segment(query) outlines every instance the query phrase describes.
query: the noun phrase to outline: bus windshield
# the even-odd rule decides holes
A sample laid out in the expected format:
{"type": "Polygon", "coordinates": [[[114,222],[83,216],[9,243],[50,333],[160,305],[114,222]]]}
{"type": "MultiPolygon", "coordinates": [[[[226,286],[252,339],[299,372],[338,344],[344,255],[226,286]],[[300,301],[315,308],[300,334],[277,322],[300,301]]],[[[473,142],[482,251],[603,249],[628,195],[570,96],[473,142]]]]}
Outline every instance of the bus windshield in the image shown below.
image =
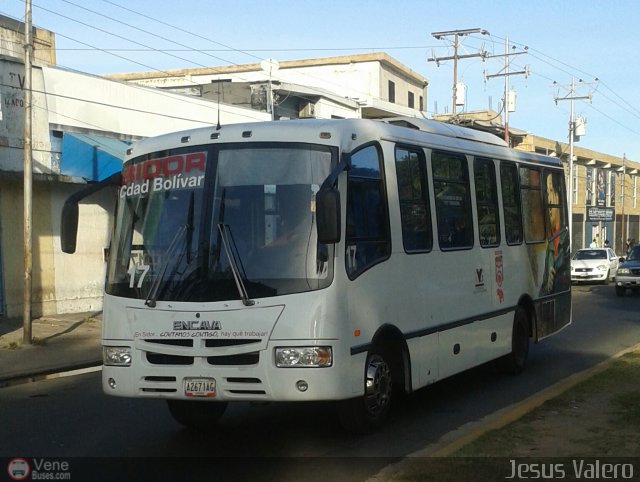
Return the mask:
{"type": "Polygon", "coordinates": [[[107,274],[106,292],[113,295],[147,300],[148,306],[155,306],[155,301],[221,301],[245,298],[259,298],[320,289],[330,285],[333,275],[333,246],[317,244],[315,215],[315,194],[337,160],[337,149],[306,144],[261,144],[235,144],[176,149],[154,153],[134,159],[124,165],[107,274]]]}

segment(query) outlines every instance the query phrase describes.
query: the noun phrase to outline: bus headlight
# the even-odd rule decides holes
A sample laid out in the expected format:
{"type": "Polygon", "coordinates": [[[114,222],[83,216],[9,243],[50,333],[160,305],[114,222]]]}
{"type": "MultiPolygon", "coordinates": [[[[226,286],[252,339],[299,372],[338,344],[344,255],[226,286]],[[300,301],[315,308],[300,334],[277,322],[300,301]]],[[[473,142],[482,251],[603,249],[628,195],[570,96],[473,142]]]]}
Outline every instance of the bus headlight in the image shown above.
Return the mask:
{"type": "Polygon", "coordinates": [[[328,367],[332,366],[332,348],[328,346],[311,346],[309,347],[279,347],[275,349],[275,361],[277,367],[328,367]]]}
{"type": "Polygon", "coordinates": [[[106,366],[130,366],[132,359],[131,352],[131,348],[127,347],[112,347],[104,346],[103,349],[103,364],[106,366]]]}

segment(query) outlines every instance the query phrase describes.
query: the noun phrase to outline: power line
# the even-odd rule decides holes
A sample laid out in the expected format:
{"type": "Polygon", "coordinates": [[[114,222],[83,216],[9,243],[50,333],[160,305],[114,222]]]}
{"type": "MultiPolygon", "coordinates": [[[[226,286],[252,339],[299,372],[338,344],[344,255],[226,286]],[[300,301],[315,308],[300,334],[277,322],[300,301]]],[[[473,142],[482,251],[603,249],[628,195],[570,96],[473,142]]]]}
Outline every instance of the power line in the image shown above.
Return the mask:
{"type": "MultiPolygon", "coordinates": [[[[187,48],[191,52],[204,53],[203,51],[196,49],[184,44],[149,31],[122,21],[121,19],[117,19],[75,3],[69,0],[60,0],[68,4],[76,6],[76,7],[108,19],[134,29],[152,36],[175,44],[187,48]]],[[[170,55],[170,50],[162,50],[147,46],[144,46],[152,51],[163,53],[170,55]]],[[[208,54],[206,54],[210,57],[226,63],[233,63],[225,59],[208,54]]],[[[196,64],[194,65],[204,66],[195,62],[190,62],[196,64]]],[[[175,57],[182,60],[187,60],[180,57],[175,57]]],[[[138,44],[143,46],[142,44],[138,44]]],[[[130,41],[136,43],[136,42],[130,41]]]]}
{"type": "MultiPolygon", "coordinates": [[[[152,50],[172,57],[183,61],[191,63],[200,67],[206,67],[206,66],[182,57],[166,52],[161,52],[154,48],[126,37],[120,35],[101,28],[51,10],[36,4],[33,5],[39,9],[60,17],[90,28],[106,34],[129,42],[143,47],[152,49],[152,50]]],[[[86,10],[94,12],[84,7],[80,7],[86,10]]],[[[101,15],[106,18],[111,18],[100,14],[101,15]]],[[[138,29],[146,33],[144,30],[138,29]]],[[[66,0],[61,0],[70,3],[66,0]]]]}
{"type": "MultiPolygon", "coordinates": [[[[245,51],[232,47],[216,41],[210,38],[205,37],[195,33],[168,23],[158,19],[139,12],[126,7],[110,0],[103,0],[103,2],[107,3],[148,19],[182,32],[207,41],[214,44],[219,45],[233,51],[240,53],[247,54],[245,51]]],[[[249,55],[259,60],[263,60],[262,58],[258,57],[248,54],[249,55]]]]}

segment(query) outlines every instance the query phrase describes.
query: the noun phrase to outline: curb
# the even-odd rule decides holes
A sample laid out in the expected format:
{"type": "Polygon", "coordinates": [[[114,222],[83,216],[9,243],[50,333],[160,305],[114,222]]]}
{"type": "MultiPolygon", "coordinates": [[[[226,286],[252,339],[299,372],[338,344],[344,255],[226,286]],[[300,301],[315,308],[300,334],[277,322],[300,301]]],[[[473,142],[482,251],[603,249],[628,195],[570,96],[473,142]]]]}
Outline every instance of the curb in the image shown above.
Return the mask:
{"type": "Polygon", "coordinates": [[[409,468],[415,459],[426,458],[447,457],[466,445],[488,432],[502,428],[520,418],[549,400],[554,398],[569,390],[583,381],[605,370],[616,360],[629,352],[640,351],[640,343],[621,351],[594,366],[565,378],[527,398],[488,415],[477,421],[470,422],[444,435],[436,442],[422,449],[407,455],[399,462],[388,466],[368,479],[369,482],[376,482],[393,480],[397,474],[409,468]]]}
{"type": "Polygon", "coordinates": [[[102,360],[98,361],[86,362],[59,368],[7,377],[0,379],[0,389],[9,387],[38,381],[55,379],[95,372],[102,370],[102,360]]]}

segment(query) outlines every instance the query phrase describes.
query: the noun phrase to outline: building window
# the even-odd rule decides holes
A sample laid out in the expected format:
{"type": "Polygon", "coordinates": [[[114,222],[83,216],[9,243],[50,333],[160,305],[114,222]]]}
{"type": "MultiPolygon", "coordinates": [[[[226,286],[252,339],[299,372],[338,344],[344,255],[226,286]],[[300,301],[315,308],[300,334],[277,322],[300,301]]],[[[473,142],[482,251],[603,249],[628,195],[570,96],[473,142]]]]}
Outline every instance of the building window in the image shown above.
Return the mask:
{"type": "Polygon", "coordinates": [[[616,177],[616,173],[614,172],[610,172],[609,175],[610,177],[608,187],[609,185],[609,202],[608,206],[613,207],[615,206],[615,191],[616,177]]]}
{"type": "Polygon", "coordinates": [[[388,81],[388,98],[389,102],[394,103],[395,103],[395,83],[392,81],[388,81]]]}
{"type": "Polygon", "coordinates": [[[586,198],[585,202],[586,206],[594,206],[593,192],[594,176],[593,168],[587,166],[586,170],[586,174],[585,193],[586,198]]]}
{"type": "Polygon", "coordinates": [[[413,92],[408,92],[408,107],[410,108],[414,108],[415,101],[414,97],[415,97],[413,92]]]}
{"type": "Polygon", "coordinates": [[[423,96],[420,96],[419,99],[419,109],[420,111],[424,111],[424,101],[423,96]]]}

